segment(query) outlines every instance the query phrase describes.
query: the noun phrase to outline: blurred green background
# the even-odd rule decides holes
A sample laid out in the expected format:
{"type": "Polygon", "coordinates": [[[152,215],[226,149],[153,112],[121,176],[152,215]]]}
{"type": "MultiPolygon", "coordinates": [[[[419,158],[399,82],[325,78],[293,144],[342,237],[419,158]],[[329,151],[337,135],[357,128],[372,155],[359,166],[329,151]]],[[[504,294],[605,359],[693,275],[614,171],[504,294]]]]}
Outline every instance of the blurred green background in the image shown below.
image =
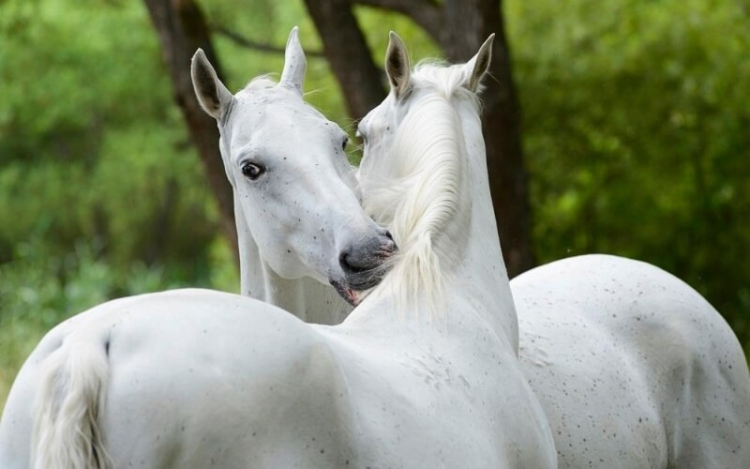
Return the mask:
{"type": "MultiPolygon", "coordinates": [[[[523,138],[530,179],[534,250],[540,263],[589,252],[608,252],[648,261],[676,274],[704,294],[723,314],[746,346],[750,343],[750,153],[750,5],[747,1],[673,0],[633,1],[551,0],[507,0],[503,6],[523,114],[523,138]]],[[[0,0],[0,403],[4,401],[17,369],[44,333],[63,319],[113,297],[183,286],[201,286],[238,292],[239,282],[232,254],[218,227],[217,208],[175,102],[155,31],[142,2],[118,0],[0,0]]],[[[301,1],[219,0],[201,2],[210,23],[232,29],[258,41],[283,46],[291,26],[300,25],[303,47],[320,51],[320,41],[301,1]]],[[[386,48],[388,29],[399,31],[416,58],[440,55],[440,49],[406,17],[357,6],[356,13],[378,64],[386,48]]],[[[240,89],[252,76],[281,70],[283,56],[242,47],[217,34],[213,38],[230,90],[240,89]]],[[[306,99],[351,131],[338,87],[324,59],[309,57],[306,99]]]]}

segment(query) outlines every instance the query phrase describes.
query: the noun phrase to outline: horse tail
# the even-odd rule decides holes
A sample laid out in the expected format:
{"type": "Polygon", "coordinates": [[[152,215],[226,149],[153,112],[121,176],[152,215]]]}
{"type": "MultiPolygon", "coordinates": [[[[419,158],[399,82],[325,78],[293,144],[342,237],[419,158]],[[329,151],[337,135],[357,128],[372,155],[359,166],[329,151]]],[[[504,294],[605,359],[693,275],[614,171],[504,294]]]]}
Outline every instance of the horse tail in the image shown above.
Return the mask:
{"type": "Polygon", "coordinates": [[[104,446],[97,420],[105,401],[105,388],[109,370],[108,353],[108,343],[102,343],[89,335],[75,334],[67,337],[63,344],[48,357],[42,367],[40,381],[32,412],[33,427],[32,434],[32,467],[36,469],[62,468],[79,469],[109,469],[113,466],[104,446]]]}

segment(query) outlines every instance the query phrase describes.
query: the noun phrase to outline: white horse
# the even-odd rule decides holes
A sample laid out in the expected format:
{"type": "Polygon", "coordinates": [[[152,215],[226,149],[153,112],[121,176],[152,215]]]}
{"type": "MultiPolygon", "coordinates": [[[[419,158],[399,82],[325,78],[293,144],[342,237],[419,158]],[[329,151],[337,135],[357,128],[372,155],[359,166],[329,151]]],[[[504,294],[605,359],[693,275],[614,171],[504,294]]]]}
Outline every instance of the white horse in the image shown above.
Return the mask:
{"type": "MultiPolygon", "coordinates": [[[[520,358],[523,370],[546,413],[554,435],[560,467],[655,468],[750,468],[750,379],[744,354],[733,332],[714,308],[684,282],[649,264],[612,256],[588,255],[559,261],[529,271],[510,282],[520,322],[520,358]]],[[[393,120],[408,119],[408,107],[384,104],[375,116],[364,119],[359,129],[365,141],[365,153],[360,172],[365,205],[382,223],[409,223],[394,218],[386,182],[406,164],[389,155],[396,130],[393,120]]],[[[411,100],[412,86],[434,73],[432,66],[421,66],[412,77],[403,72],[404,101],[411,100]]],[[[432,142],[411,141],[413,145],[422,145],[427,149],[451,133],[447,131],[432,142]]],[[[486,236],[485,250],[492,250],[497,240],[486,236]]],[[[399,68],[408,71],[408,61],[398,60],[399,68]]],[[[502,280],[494,288],[506,289],[507,281],[502,280]]],[[[398,49],[403,47],[394,35],[398,49]]],[[[500,312],[508,309],[501,303],[500,312]]]]}
{"type": "MultiPolygon", "coordinates": [[[[366,289],[377,283],[387,267],[385,263],[395,247],[389,233],[376,225],[363,213],[352,168],[343,153],[347,138],[345,132],[302,101],[305,60],[294,28],[289,38],[284,71],[278,85],[265,78],[256,79],[234,97],[215,78],[215,73],[200,50],[195,57],[193,71],[197,86],[215,83],[216,101],[226,104],[211,112],[217,117],[222,136],[221,149],[228,176],[234,187],[238,231],[242,245],[243,292],[288,307],[302,319],[324,322],[340,322],[351,307],[338,297],[333,289],[323,284],[329,282],[354,302],[353,289],[366,289]]],[[[0,467],[28,467],[30,425],[29,405],[31,397],[24,390],[36,387],[39,369],[34,359],[29,360],[20,374],[8,399],[0,426],[0,467]]],[[[53,330],[43,344],[58,341],[85,321],[78,319],[53,330]]],[[[37,358],[45,352],[36,351],[37,358]]]]}
{"type": "MultiPolygon", "coordinates": [[[[555,467],[553,440],[540,406],[524,379],[515,356],[515,314],[492,213],[478,113],[473,92],[489,64],[489,43],[467,65],[436,69],[423,80],[404,83],[402,48],[389,48],[389,76],[394,87],[388,100],[365,119],[375,130],[391,106],[409,111],[403,121],[394,121],[394,170],[380,187],[371,186],[373,200],[382,201],[404,246],[383,280],[340,326],[309,325],[271,305],[239,296],[199,290],[158,293],[109,302],[65,322],[46,336],[27,362],[13,387],[0,430],[0,463],[5,468],[28,467],[30,450],[36,468],[63,467],[231,468],[248,467],[555,467]],[[28,445],[33,401],[33,444],[28,445]]],[[[247,167],[247,178],[259,172],[247,167]]]]}
{"type": "Polygon", "coordinates": [[[216,119],[221,135],[219,144],[228,177],[234,189],[234,203],[240,253],[241,293],[276,305],[309,322],[328,324],[339,324],[352,309],[352,292],[372,287],[382,276],[381,261],[395,248],[388,232],[378,228],[362,214],[354,169],[343,154],[349,138],[345,132],[301,100],[307,62],[295,27],[291,31],[286,48],[284,69],[278,86],[263,77],[256,79],[234,97],[218,78],[201,50],[194,55],[191,72],[197,97],[205,111],[216,119]]]}

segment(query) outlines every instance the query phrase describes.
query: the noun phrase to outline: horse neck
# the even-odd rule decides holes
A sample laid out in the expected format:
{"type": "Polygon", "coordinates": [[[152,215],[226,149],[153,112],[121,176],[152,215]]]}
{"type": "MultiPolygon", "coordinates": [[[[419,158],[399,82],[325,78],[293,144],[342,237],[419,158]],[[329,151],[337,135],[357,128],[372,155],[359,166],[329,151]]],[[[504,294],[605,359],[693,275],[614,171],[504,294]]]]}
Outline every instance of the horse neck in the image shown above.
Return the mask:
{"type": "MultiPolygon", "coordinates": [[[[450,103],[454,116],[445,115],[441,127],[416,131],[411,125],[420,121],[429,122],[431,117],[448,108],[444,102],[415,109],[407,127],[402,122],[403,140],[396,138],[393,149],[394,155],[406,156],[412,149],[428,157],[415,164],[419,166],[437,165],[421,172],[429,178],[439,171],[438,154],[452,155],[450,160],[462,165],[446,172],[445,176],[457,175],[442,194],[430,194],[422,199],[430,201],[419,216],[443,212],[443,222],[430,230],[432,257],[437,263],[414,258],[409,251],[416,244],[418,250],[424,247],[418,243],[408,243],[393,269],[373,293],[373,298],[355,311],[351,322],[423,321],[427,315],[439,322],[446,320],[449,327],[478,327],[488,329],[517,353],[518,341],[518,322],[502,253],[490,194],[481,124],[474,104],[454,98],[450,103]],[[453,208],[438,207],[439,200],[451,197],[448,192],[456,196],[453,208]],[[441,137],[452,131],[457,134],[455,139],[441,137]],[[378,318],[364,320],[366,310],[378,318]],[[437,285],[431,275],[436,271],[440,278],[437,285]],[[387,318],[383,311],[391,311],[396,317],[387,318]],[[408,310],[401,311],[405,303],[408,310]],[[466,320],[468,316],[478,321],[466,320]]],[[[381,203],[387,208],[389,189],[385,188],[383,200],[378,200],[380,194],[376,191],[373,199],[377,201],[373,209],[376,213],[381,203]]],[[[437,185],[425,180],[413,186],[429,187],[437,185]]],[[[419,206],[419,202],[404,202],[402,207],[419,206]]],[[[401,214],[397,208],[392,220],[398,220],[401,214]]],[[[410,199],[399,195],[398,199],[410,199]]],[[[398,226],[395,221],[390,228],[398,226]]]]}
{"type": "Polygon", "coordinates": [[[471,193],[471,219],[468,224],[469,228],[465,253],[461,263],[457,265],[453,288],[457,289],[472,304],[476,305],[480,313],[500,336],[504,336],[516,354],[518,350],[518,321],[507,272],[502,252],[490,190],[484,141],[478,113],[469,107],[470,103],[464,103],[458,108],[465,142],[474,142],[466,146],[468,165],[468,189],[471,193]]]}
{"type": "Polygon", "coordinates": [[[250,231],[238,202],[235,198],[235,213],[237,228],[240,259],[241,294],[272,304],[286,310],[306,322],[334,325],[342,322],[351,311],[352,307],[341,298],[331,286],[322,284],[313,278],[286,279],[279,276],[262,257],[257,244],[250,231]]]}

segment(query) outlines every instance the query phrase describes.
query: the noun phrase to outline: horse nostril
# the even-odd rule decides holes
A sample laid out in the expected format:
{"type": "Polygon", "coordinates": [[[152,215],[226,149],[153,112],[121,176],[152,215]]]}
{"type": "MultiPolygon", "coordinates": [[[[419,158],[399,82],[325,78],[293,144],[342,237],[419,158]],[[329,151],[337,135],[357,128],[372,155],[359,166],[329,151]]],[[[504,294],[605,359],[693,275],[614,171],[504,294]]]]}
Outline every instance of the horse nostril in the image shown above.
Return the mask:
{"type": "Polygon", "coordinates": [[[386,230],[384,234],[385,238],[387,238],[387,241],[385,241],[381,244],[381,248],[386,255],[389,255],[398,250],[397,245],[390,232],[386,230]]]}
{"type": "Polygon", "coordinates": [[[340,254],[339,258],[339,262],[342,269],[346,273],[356,273],[366,270],[351,263],[351,258],[348,252],[345,252],[340,254]]]}

